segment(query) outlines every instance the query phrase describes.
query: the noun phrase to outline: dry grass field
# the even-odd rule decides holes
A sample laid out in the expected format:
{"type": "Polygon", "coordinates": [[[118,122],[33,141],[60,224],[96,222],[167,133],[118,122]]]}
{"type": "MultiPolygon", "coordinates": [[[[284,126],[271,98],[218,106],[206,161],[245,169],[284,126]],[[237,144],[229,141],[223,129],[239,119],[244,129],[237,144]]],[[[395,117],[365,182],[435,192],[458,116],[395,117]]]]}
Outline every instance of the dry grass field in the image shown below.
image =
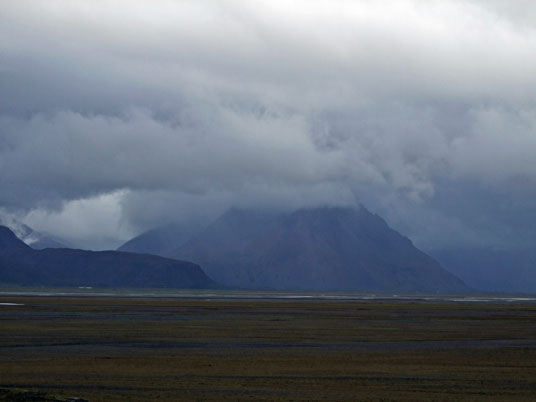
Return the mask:
{"type": "Polygon", "coordinates": [[[536,401],[536,305],[528,303],[464,303],[402,300],[397,301],[255,300],[101,297],[1,297],[0,302],[22,303],[21,306],[0,305],[0,388],[9,389],[19,388],[47,392],[61,397],[78,396],[93,402],[146,401],[485,401],[536,401]]]}

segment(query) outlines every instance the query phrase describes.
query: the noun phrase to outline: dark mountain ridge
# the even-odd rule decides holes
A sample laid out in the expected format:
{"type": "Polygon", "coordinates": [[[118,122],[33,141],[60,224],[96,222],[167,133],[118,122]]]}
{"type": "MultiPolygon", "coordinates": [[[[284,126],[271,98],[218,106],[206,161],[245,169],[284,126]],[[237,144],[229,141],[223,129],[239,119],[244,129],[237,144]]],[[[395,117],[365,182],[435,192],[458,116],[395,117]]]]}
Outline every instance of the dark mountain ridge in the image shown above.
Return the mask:
{"type": "Polygon", "coordinates": [[[217,285],[194,263],[145,254],[137,254],[114,251],[102,251],[98,252],[73,249],[51,249],[35,250],[28,246],[18,239],[12,231],[0,225],[0,283],[27,286],[80,286],[105,287],[185,288],[209,288],[217,285]]]}

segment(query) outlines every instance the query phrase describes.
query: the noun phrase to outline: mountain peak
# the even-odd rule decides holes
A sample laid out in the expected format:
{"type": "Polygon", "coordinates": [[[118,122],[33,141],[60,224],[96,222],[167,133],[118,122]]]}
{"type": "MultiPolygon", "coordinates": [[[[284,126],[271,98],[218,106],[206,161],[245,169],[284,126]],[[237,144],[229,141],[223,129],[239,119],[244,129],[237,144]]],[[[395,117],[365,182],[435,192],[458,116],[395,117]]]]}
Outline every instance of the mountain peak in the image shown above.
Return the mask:
{"type": "Polygon", "coordinates": [[[249,210],[231,209],[202,232],[175,250],[174,257],[192,260],[202,265],[210,275],[220,282],[231,286],[281,289],[326,290],[356,290],[424,292],[451,292],[467,290],[463,282],[443,269],[436,261],[416,248],[409,239],[389,227],[381,217],[361,206],[357,208],[337,207],[325,207],[302,209],[287,214],[265,213],[249,210]]]}

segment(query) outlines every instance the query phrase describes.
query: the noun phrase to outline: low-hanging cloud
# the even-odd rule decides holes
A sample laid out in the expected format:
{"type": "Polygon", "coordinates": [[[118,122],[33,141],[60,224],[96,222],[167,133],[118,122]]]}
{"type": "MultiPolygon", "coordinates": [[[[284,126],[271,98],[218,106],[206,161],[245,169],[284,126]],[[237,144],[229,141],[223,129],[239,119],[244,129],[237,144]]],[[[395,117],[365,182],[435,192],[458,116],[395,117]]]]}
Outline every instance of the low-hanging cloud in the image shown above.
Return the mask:
{"type": "Polygon", "coordinates": [[[449,238],[503,242],[499,229],[508,223],[513,234],[536,239],[515,216],[536,219],[536,205],[527,193],[536,180],[536,52],[536,10],[532,2],[482,1],[337,1],[306,2],[180,1],[144,2],[3,1],[0,23],[0,206],[40,226],[35,214],[57,213],[75,201],[112,193],[124,220],[137,230],[194,214],[210,216],[231,205],[293,207],[364,202],[423,243],[443,242],[449,238]],[[485,225],[478,211],[490,200],[501,205],[485,225]],[[436,230],[424,230],[431,221],[436,230]]]}

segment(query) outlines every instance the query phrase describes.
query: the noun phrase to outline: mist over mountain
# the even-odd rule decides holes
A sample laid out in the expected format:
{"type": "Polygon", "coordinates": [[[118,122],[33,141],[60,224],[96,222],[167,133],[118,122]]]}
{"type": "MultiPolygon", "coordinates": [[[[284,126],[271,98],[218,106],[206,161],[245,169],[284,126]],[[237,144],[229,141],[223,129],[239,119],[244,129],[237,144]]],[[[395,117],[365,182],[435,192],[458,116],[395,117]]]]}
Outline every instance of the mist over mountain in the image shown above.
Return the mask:
{"type": "Polygon", "coordinates": [[[0,225],[7,227],[14,232],[16,236],[26,244],[35,249],[56,248],[66,248],[71,246],[69,242],[51,235],[39,232],[11,217],[0,215],[0,225]]]}
{"type": "Polygon", "coordinates": [[[416,248],[410,240],[390,228],[382,218],[363,208],[327,208],[305,209],[283,214],[236,209],[230,210],[189,241],[177,244],[175,249],[166,251],[167,255],[200,263],[209,275],[225,285],[246,288],[294,289],[303,290],[343,290],[415,292],[463,292],[469,290],[462,281],[446,271],[433,259],[416,248]]]}
{"type": "Polygon", "coordinates": [[[55,249],[34,250],[16,237],[14,233],[6,227],[0,226],[0,284],[28,286],[61,286],[124,287],[165,288],[208,288],[217,286],[201,269],[198,265],[184,261],[179,261],[151,255],[127,253],[114,251],[105,251],[97,252],[65,248],[55,249]]]}
{"type": "MultiPolygon", "coordinates": [[[[511,274],[519,286],[536,266],[516,259],[515,250],[531,249],[536,240],[536,1],[472,0],[441,1],[405,0],[231,1],[118,1],[109,2],[56,0],[2,1],[0,24],[0,212],[14,217],[43,235],[50,234],[82,249],[112,250],[139,233],[175,222],[199,221],[205,226],[230,208],[290,211],[309,208],[368,205],[422,250],[507,250],[513,253],[501,267],[479,276],[485,288],[508,283],[500,279],[511,274]],[[527,266],[518,273],[513,266],[527,266]]],[[[177,248],[193,234],[158,228],[158,240],[142,236],[124,249],[179,256],[177,248]]],[[[37,249],[58,245],[12,228],[26,243],[37,249]]],[[[313,236],[308,240],[303,232],[294,241],[315,244],[314,252],[340,255],[313,236]]],[[[311,253],[302,260],[321,261],[327,257],[311,253]]]]}
{"type": "Polygon", "coordinates": [[[375,211],[423,247],[532,245],[536,242],[536,49],[536,5],[535,1],[481,0],[432,1],[412,0],[334,0],[279,2],[251,2],[133,1],[109,7],[98,1],[3,1],[0,16],[0,94],[0,209],[15,215],[34,229],[64,238],[82,248],[114,249],[135,234],[193,215],[217,216],[232,206],[292,209],[330,205],[375,205],[375,211]]]}

